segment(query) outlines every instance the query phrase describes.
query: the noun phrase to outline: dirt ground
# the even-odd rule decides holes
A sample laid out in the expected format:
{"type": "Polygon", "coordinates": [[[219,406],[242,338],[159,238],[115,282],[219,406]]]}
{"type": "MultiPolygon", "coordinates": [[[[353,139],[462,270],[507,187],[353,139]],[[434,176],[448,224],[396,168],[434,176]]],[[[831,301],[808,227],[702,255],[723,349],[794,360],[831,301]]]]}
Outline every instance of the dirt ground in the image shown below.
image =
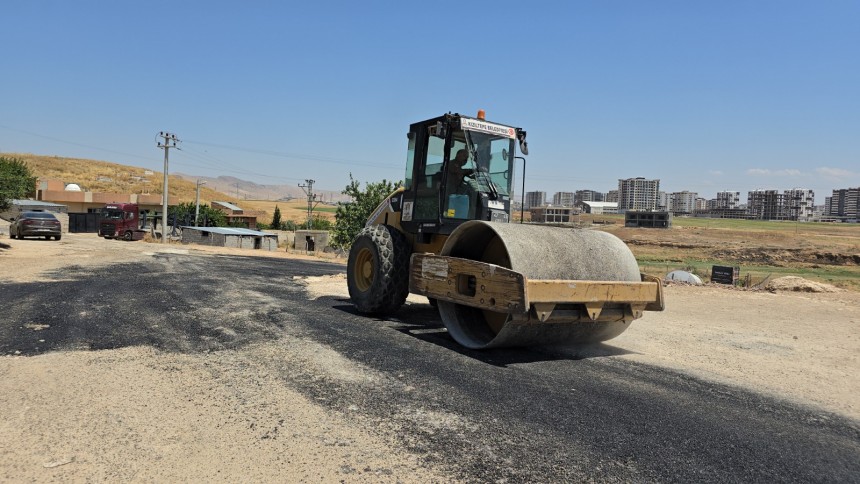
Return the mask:
{"type": "MultiPolygon", "coordinates": [[[[574,350],[552,349],[578,357],[602,356],[669,368],[709,380],[730,384],[815,406],[860,420],[860,309],[860,293],[832,289],[838,292],[818,293],[803,292],[807,282],[800,280],[778,291],[746,291],[718,285],[696,286],[675,284],[665,287],[666,311],[658,313],[649,312],[618,337],[600,346],[574,350]]],[[[312,278],[310,289],[315,296],[333,294],[347,297],[345,275],[312,278]]],[[[426,302],[426,298],[410,294],[408,301],[418,304],[426,302]]]]}
{"type": "MultiPolygon", "coordinates": [[[[291,339],[259,345],[248,355],[231,352],[197,355],[168,354],[145,346],[115,350],[58,352],[32,357],[0,355],[0,480],[33,481],[62,480],[266,480],[379,482],[408,481],[450,481],[451,477],[426,467],[382,436],[342,414],[335,414],[275,381],[266,366],[291,360],[343,378],[376,378],[370,370],[315,343],[291,339]],[[288,427],[289,435],[274,436],[288,427]]],[[[737,385],[860,421],[860,293],[848,291],[821,293],[785,291],[746,291],[718,286],[666,286],[666,312],[648,314],[619,337],[602,346],[569,352],[576,355],[637,362],[669,368],[708,380],[737,385]]],[[[38,281],[43,273],[71,265],[85,266],[147,258],[157,252],[210,252],[284,258],[310,256],[232,249],[106,241],[89,234],[69,234],[59,242],[19,241],[0,235],[0,278],[5,281],[38,281]]],[[[344,276],[308,278],[309,297],[347,294],[344,276]]],[[[426,304],[426,299],[410,295],[410,304],[426,304]]]]}

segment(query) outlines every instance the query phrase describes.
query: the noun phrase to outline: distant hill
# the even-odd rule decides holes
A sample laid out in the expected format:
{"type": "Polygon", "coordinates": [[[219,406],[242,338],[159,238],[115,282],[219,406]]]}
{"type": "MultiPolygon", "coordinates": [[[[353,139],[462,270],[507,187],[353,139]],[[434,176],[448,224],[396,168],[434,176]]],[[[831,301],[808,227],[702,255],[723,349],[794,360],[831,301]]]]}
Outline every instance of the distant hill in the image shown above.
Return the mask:
{"type": "MultiPolygon", "coordinates": [[[[207,204],[216,201],[228,201],[248,210],[260,211],[260,220],[269,223],[276,204],[281,208],[285,220],[306,221],[306,196],[300,187],[284,185],[261,185],[229,176],[205,177],[176,173],[169,176],[169,194],[179,198],[180,202],[194,202],[196,195],[196,182],[199,178],[207,183],[200,188],[200,202],[207,204]]],[[[163,176],[162,172],[105,161],[19,153],[0,153],[1,156],[23,159],[35,176],[41,179],[55,179],[79,185],[83,191],[147,194],[162,194],[163,176]]],[[[323,202],[349,200],[338,192],[314,190],[318,195],[317,199],[323,202]]],[[[314,212],[319,216],[332,219],[334,208],[321,202],[314,212]]]]}
{"type": "MultiPolygon", "coordinates": [[[[36,177],[44,179],[57,179],[67,183],[77,183],[84,191],[150,194],[162,194],[163,176],[161,172],[107,161],[18,153],[0,153],[0,156],[14,157],[24,160],[36,177]]],[[[208,203],[214,200],[237,202],[244,200],[273,200],[306,199],[306,195],[298,185],[262,185],[230,176],[208,177],[198,176],[181,173],[170,173],[169,194],[179,197],[182,202],[193,201],[196,195],[196,182],[199,178],[207,183],[201,186],[201,201],[208,203]]],[[[328,202],[347,201],[348,197],[336,192],[316,189],[317,200],[328,202]]]]}
{"type": "MultiPolygon", "coordinates": [[[[175,175],[194,182],[198,180],[206,181],[207,186],[217,191],[230,195],[233,200],[270,200],[275,201],[297,199],[306,200],[306,193],[297,185],[263,185],[229,176],[205,177],[176,173],[175,175]]],[[[344,196],[339,192],[314,189],[317,199],[326,202],[348,201],[349,197],[344,196]]]]}

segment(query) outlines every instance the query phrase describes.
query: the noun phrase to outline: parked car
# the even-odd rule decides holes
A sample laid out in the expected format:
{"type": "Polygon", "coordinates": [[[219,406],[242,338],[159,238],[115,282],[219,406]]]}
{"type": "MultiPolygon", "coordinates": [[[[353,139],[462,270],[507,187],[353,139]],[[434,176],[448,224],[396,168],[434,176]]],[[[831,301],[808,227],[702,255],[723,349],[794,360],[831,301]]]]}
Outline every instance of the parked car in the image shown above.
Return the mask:
{"type": "Polygon", "coordinates": [[[43,236],[47,240],[53,237],[57,240],[60,240],[62,235],[61,224],[53,214],[46,212],[23,212],[21,215],[13,220],[9,228],[10,238],[18,238],[23,239],[30,236],[43,236]]]}

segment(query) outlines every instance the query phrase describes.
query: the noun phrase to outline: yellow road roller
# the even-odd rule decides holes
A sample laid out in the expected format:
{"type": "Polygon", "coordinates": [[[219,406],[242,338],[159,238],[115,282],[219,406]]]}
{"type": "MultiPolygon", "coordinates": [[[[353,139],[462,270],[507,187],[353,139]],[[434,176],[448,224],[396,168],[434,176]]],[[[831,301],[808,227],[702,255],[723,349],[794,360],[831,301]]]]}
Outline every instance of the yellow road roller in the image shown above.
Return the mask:
{"type": "Polygon", "coordinates": [[[405,183],[378,206],[350,247],[346,279],[351,300],[360,313],[385,314],[399,310],[410,292],[428,297],[437,308],[450,336],[463,346],[474,349],[539,345],[571,345],[604,341],[617,336],[646,311],[661,311],[664,307],[661,280],[641,273],[633,255],[623,241],[608,233],[592,230],[512,223],[511,206],[516,144],[523,155],[529,154],[524,129],[487,121],[482,110],[474,117],[450,113],[411,125],[408,134],[408,151],[405,183]]]}

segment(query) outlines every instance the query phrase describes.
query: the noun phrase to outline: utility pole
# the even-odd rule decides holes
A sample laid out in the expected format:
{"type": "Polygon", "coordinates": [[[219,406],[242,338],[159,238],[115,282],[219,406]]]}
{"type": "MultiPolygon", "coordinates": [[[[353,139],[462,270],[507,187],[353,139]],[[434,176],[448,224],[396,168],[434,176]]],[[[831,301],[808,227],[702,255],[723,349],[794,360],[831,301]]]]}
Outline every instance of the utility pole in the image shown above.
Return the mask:
{"type": "Polygon", "coordinates": [[[198,178],[197,183],[196,197],[195,208],[195,212],[194,225],[198,227],[199,207],[200,185],[205,184],[206,184],[206,181],[202,181],[198,178]]]}
{"type": "Polygon", "coordinates": [[[313,185],[316,181],[311,179],[305,179],[306,185],[299,184],[298,186],[303,189],[307,196],[308,208],[308,221],[307,223],[309,231],[312,227],[312,213],[314,204],[313,203],[316,197],[313,191],[313,185]]]}
{"type": "Polygon", "coordinates": [[[162,211],[162,243],[166,245],[167,241],[166,235],[168,204],[168,158],[169,148],[177,148],[179,140],[175,134],[162,131],[157,135],[163,139],[163,141],[157,141],[157,146],[162,149],[164,149],[164,170],[162,211]]]}

